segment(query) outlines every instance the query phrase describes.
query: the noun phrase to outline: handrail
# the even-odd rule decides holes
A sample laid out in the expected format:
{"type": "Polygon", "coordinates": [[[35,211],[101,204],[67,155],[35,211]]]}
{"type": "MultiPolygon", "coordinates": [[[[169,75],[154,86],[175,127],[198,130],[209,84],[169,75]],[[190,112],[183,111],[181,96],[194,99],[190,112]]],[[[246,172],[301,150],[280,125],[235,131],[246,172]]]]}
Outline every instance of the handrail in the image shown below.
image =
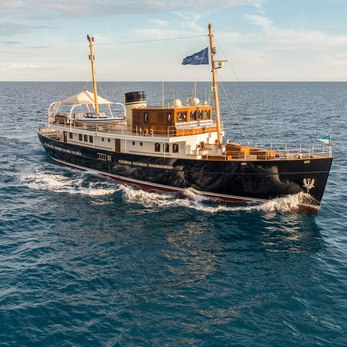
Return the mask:
{"type": "MultiPolygon", "coordinates": [[[[276,143],[260,143],[258,142],[250,146],[244,146],[255,152],[254,156],[261,156],[265,159],[296,159],[303,158],[308,159],[315,155],[332,156],[332,151],[331,147],[324,144],[312,144],[311,146],[300,144],[276,143]],[[273,153],[268,154],[269,150],[273,153]]],[[[185,130],[190,130],[182,128],[179,135],[177,135],[177,128],[174,126],[170,126],[166,129],[160,130],[154,127],[146,131],[137,126],[133,127],[122,124],[123,120],[121,120],[114,125],[83,125],[82,123],[78,124],[72,122],[64,124],[54,124],[54,128],[61,127],[64,132],[65,128],[68,131],[74,129],[74,130],[87,131],[97,133],[114,134],[127,135],[139,137],[157,137],[164,138],[179,137],[187,135],[191,135],[191,132],[185,134],[185,130]]],[[[243,158],[239,151],[228,150],[226,147],[225,152],[225,156],[230,155],[234,158],[243,158]]],[[[204,143],[204,150],[211,150],[215,149],[215,145],[204,143]]],[[[252,157],[252,153],[251,155],[246,155],[243,157],[252,157]]]]}

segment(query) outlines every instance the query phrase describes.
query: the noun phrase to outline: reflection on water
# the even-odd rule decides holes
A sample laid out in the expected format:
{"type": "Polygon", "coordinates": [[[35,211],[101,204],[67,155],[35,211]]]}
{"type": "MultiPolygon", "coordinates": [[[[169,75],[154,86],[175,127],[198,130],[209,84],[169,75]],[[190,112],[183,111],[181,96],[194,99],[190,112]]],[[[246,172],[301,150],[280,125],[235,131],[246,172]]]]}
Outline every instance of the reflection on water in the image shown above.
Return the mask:
{"type": "Polygon", "coordinates": [[[210,232],[202,226],[197,225],[194,221],[186,224],[182,230],[177,230],[167,233],[167,239],[169,246],[163,253],[167,259],[169,272],[177,276],[185,276],[192,281],[198,281],[203,279],[211,273],[215,271],[217,249],[215,239],[206,234],[210,232]]]}
{"type": "Polygon", "coordinates": [[[224,231],[218,234],[218,238],[225,243],[242,240],[247,244],[257,247],[258,251],[283,252],[290,252],[315,253],[321,250],[323,246],[323,240],[320,233],[320,228],[317,224],[314,215],[293,214],[287,214],[270,212],[264,214],[254,213],[252,217],[252,223],[249,223],[249,216],[243,212],[236,218],[231,219],[225,218],[219,218],[219,229],[224,231]]]}

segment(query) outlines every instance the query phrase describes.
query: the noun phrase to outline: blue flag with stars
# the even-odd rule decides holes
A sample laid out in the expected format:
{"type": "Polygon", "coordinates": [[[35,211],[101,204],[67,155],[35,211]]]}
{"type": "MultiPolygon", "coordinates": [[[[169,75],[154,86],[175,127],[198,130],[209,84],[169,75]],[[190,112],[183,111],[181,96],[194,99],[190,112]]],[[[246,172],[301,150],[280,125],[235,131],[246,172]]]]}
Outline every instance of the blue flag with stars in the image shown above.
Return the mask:
{"type": "Polygon", "coordinates": [[[208,48],[206,46],[206,48],[194,54],[183,59],[182,65],[203,65],[209,64],[208,52],[208,48]]]}

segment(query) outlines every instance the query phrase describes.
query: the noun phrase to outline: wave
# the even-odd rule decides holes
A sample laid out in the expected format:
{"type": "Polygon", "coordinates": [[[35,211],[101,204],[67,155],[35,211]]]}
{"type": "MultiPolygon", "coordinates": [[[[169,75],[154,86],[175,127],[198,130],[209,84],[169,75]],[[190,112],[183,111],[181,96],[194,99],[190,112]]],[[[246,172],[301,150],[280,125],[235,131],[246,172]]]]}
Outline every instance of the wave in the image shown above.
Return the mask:
{"type": "Polygon", "coordinates": [[[242,211],[287,212],[293,212],[298,210],[301,204],[311,200],[312,199],[310,195],[302,192],[297,194],[274,199],[256,205],[238,206],[232,206],[229,204],[220,203],[216,206],[217,201],[196,193],[191,189],[187,189],[183,191],[183,197],[181,197],[176,194],[160,193],[138,189],[131,186],[122,186],[122,190],[125,198],[128,202],[140,204],[147,208],[153,208],[158,207],[162,208],[177,207],[183,207],[209,213],[215,213],[227,211],[242,211]]]}
{"type": "Polygon", "coordinates": [[[300,193],[270,200],[263,203],[257,204],[237,206],[221,202],[196,193],[191,189],[185,189],[181,194],[165,193],[145,190],[129,185],[104,180],[96,182],[91,182],[87,178],[88,174],[79,175],[76,179],[62,175],[39,172],[31,175],[21,177],[19,182],[30,189],[39,190],[45,190],[54,192],[71,194],[76,195],[86,195],[92,197],[99,197],[111,195],[118,191],[122,192],[123,198],[127,203],[139,204],[143,207],[152,211],[157,209],[179,207],[190,209],[212,214],[220,212],[245,211],[250,212],[254,211],[273,212],[294,212],[299,209],[300,205],[310,200],[310,195],[305,193],[300,193]]]}
{"type": "Polygon", "coordinates": [[[119,188],[107,181],[103,182],[89,182],[82,175],[77,178],[70,178],[63,175],[46,173],[38,172],[40,173],[33,174],[26,176],[21,177],[19,181],[25,186],[31,189],[38,190],[44,190],[61,193],[65,193],[79,195],[85,195],[93,197],[98,197],[102,196],[111,195],[116,192],[119,188]]]}

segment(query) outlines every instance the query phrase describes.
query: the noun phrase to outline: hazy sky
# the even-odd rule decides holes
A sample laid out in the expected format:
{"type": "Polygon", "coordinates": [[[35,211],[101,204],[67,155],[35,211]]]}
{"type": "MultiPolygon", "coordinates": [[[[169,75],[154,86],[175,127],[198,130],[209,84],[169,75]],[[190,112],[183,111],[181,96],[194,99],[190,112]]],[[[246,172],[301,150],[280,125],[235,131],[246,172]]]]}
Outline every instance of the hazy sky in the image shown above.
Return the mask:
{"type": "Polygon", "coordinates": [[[0,0],[0,81],[38,80],[59,81],[89,80],[88,44],[86,34],[94,35],[97,79],[114,81],[137,80],[206,80],[210,77],[208,67],[181,66],[182,58],[206,47],[208,42],[206,36],[208,23],[212,22],[217,43],[218,58],[229,58],[232,69],[228,65],[219,73],[223,80],[259,81],[264,80],[280,80],[347,81],[347,0],[180,0],[170,1],[147,0],[0,0]],[[181,39],[188,36],[192,38],[181,39]]]}

